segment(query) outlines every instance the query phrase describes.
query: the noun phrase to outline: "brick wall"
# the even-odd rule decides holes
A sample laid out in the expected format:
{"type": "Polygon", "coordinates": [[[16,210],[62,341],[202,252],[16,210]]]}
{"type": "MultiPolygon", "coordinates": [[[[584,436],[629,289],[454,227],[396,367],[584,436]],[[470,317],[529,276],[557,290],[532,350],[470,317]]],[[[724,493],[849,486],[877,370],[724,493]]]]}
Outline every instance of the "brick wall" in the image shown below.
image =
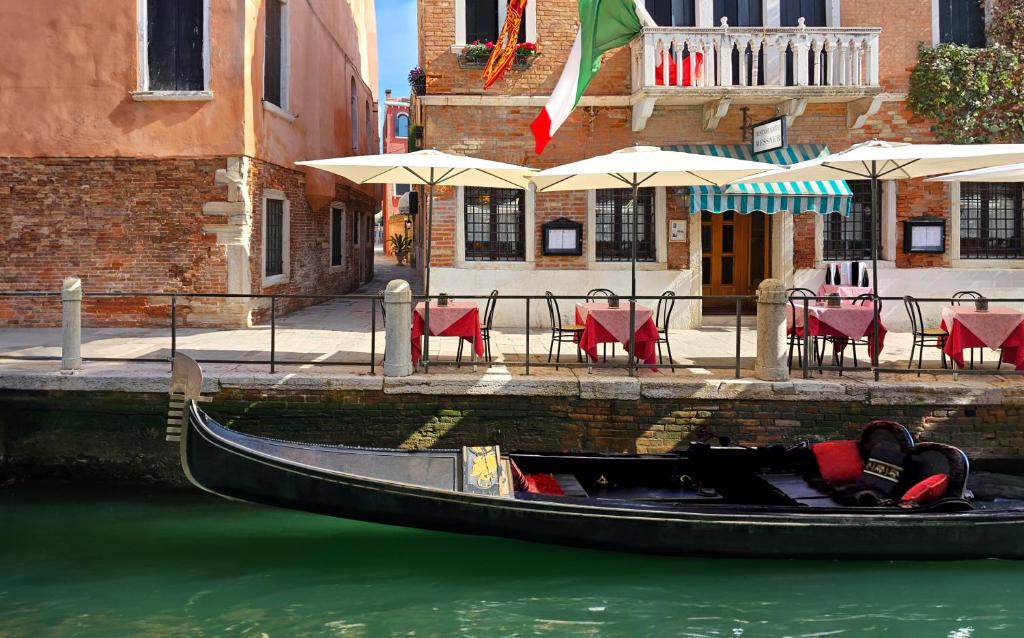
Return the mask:
{"type": "MultiPolygon", "coordinates": [[[[230,389],[220,391],[206,407],[216,418],[238,430],[290,440],[370,446],[421,448],[499,443],[507,450],[628,452],[655,453],[684,448],[690,440],[704,440],[708,435],[729,436],[735,443],[751,445],[853,437],[870,419],[889,418],[906,424],[917,439],[958,445],[973,457],[1019,455],[1024,453],[1024,412],[1020,405],[944,405],[940,399],[903,405],[879,405],[849,401],[767,401],[652,399],[630,400],[591,400],[569,397],[387,395],[379,391],[230,389]]],[[[78,479],[91,475],[107,478],[183,483],[176,446],[164,441],[167,395],[104,392],[6,391],[0,393],[0,481],[38,476],[78,479]]]]}

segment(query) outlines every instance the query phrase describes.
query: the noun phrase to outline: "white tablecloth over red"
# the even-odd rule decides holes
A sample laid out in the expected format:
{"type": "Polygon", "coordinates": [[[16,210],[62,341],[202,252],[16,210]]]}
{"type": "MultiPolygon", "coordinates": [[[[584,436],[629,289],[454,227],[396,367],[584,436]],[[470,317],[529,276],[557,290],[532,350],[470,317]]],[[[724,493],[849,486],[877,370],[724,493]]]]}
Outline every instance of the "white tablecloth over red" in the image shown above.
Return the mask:
{"type": "MultiPolygon", "coordinates": [[[[598,359],[598,345],[602,343],[620,343],[628,351],[630,339],[630,322],[629,301],[620,299],[620,307],[611,309],[606,301],[581,302],[576,304],[576,322],[585,327],[579,338],[579,346],[593,361],[598,359]]],[[[637,358],[648,364],[656,363],[656,343],[658,339],[658,331],[653,319],[653,311],[647,306],[635,304],[635,324],[636,343],[634,353],[637,358]]]]}
{"type": "Polygon", "coordinates": [[[942,320],[941,327],[949,333],[943,348],[958,366],[964,367],[963,350],[971,348],[987,347],[1002,350],[1003,361],[1012,365],[1019,370],[1024,369],[1024,312],[1001,306],[992,306],[986,311],[978,311],[973,305],[943,306],[941,314],[942,320]]]}
{"type": "MultiPolygon", "coordinates": [[[[432,301],[429,310],[430,336],[450,336],[459,337],[472,342],[474,351],[478,357],[484,354],[484,345],[479,318],[479,309],[475,303],[465,302],[450,302],[445,306],[439,306],[436,301],[432,301]]],[[[422,337],[424,333],[425,313],[425,305],[421,302],[416,305],[413,315],[412,334],[412,357],[415,364],[422,358],[422,337]]]]}
{"type": "MultiPolygon", "coordinates": [[[[869,355],[873,355],[876,350],[874,340],[874,308],[869,304],[831,306],[811,303],[808,307],[807,320],[808,324],[806,332],[803,325],[803,305],[798,300],[795,310],[790,306],[787,315],[787,333],[795,331],[800,336],[807,334],[811,336],[831,336],[837,338],[836,347],[841,350],[845,347],[848,339],[868,338],[869,355]]],[[[887,329],[879,322],[877,351],[881,353],[887,329]]]]}

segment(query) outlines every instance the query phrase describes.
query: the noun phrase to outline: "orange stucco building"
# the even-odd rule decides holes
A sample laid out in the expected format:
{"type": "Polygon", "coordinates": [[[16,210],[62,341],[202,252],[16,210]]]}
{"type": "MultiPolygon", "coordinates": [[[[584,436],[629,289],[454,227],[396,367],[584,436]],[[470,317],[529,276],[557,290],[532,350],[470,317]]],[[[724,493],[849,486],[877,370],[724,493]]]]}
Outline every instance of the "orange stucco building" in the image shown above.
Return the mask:
{"type": "MultiPolygon", "coordinates": [[[[103,291],[270,294],[347,292],[372,276],[372,220],[381,199],[380,186],[357,187],[327,173],[293,166],[296,160],[369,153],[378,148],[375,12],[372,0],[248,0],[228,3],[209,0],[103,0],[102,4],[57,0],[43,4],[10,2],[0,7],[0,180],[0,215],[10,223],[0,235],[0,290],[58,290],[63,276],[81,276],[86,294],[103,291]]],[[[265,314],[268,300],[238,300],[217,303],[179,300],[179,319],[197,324],[245,325],[265,314]]],[[[142,297],[84,309],[93,322],[139,325],[165,320],[166,301],[142,297]]],[[[0,308],[0,318],[9,324],[39,324],[55,318],[35,305],[7,300],[0,308]]],[[[297,299],[277,303],[284,312],[303,303],[297,299]]]]}

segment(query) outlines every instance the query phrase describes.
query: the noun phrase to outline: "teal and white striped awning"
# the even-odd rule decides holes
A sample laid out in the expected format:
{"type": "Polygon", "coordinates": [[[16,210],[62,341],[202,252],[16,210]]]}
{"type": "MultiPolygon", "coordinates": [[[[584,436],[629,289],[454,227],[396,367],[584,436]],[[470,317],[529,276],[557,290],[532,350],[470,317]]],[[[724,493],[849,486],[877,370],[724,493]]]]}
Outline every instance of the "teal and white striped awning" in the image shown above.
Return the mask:
{"type": "MultiPolygon", "coordinates": [[[[758,211],[769,214],[786,211],[796,214],[805,212],[850,214],[852,193],[846,182],[841,179],[816,181],[732,184],[727,187],[707,186],[690,186],[690,213],[698,213],[706,210],[715,213],[732,210],[744,214],[758,211]]],[[[787,165],[829,154],[827,147],[813,144],[798,144],[759,154],[755,156],[748,145],[679,145],[665,146],[666,150],[678,151],[787,165]]]]}

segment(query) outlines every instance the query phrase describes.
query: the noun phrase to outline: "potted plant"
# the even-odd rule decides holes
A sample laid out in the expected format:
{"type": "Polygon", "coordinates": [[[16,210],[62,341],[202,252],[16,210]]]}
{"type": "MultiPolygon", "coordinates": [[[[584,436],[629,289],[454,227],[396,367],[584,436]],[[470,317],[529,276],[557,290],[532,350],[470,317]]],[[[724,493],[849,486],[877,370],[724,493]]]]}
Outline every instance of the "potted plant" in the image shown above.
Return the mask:
{"type": "MultiPolygon", "coordinates": [[[[460,68],[484,68],[494,49],[496,43],[489,41],[482,43],[478,40],[464,46],[458,57],[460,68]]],[[[514,62],[512,66],[516,69],[523,69],[528,68],[534,58],[539,54],[535,43],[529,42],[524,42],[517,45],[514,62]]]]}
{"type": "Polygon", "coordinates": [[[426,92],[426,75],[422,67],[416,66],[408,73],[408,79],[411,90],[414,95],[424,95],[426,92]]]}
{"type": "Polygon", "coordinates": [[[403,265],[411,250],[411,240],[403,235],[396,233],[389,238],[389,242],[398,265],[403,265]]]}

